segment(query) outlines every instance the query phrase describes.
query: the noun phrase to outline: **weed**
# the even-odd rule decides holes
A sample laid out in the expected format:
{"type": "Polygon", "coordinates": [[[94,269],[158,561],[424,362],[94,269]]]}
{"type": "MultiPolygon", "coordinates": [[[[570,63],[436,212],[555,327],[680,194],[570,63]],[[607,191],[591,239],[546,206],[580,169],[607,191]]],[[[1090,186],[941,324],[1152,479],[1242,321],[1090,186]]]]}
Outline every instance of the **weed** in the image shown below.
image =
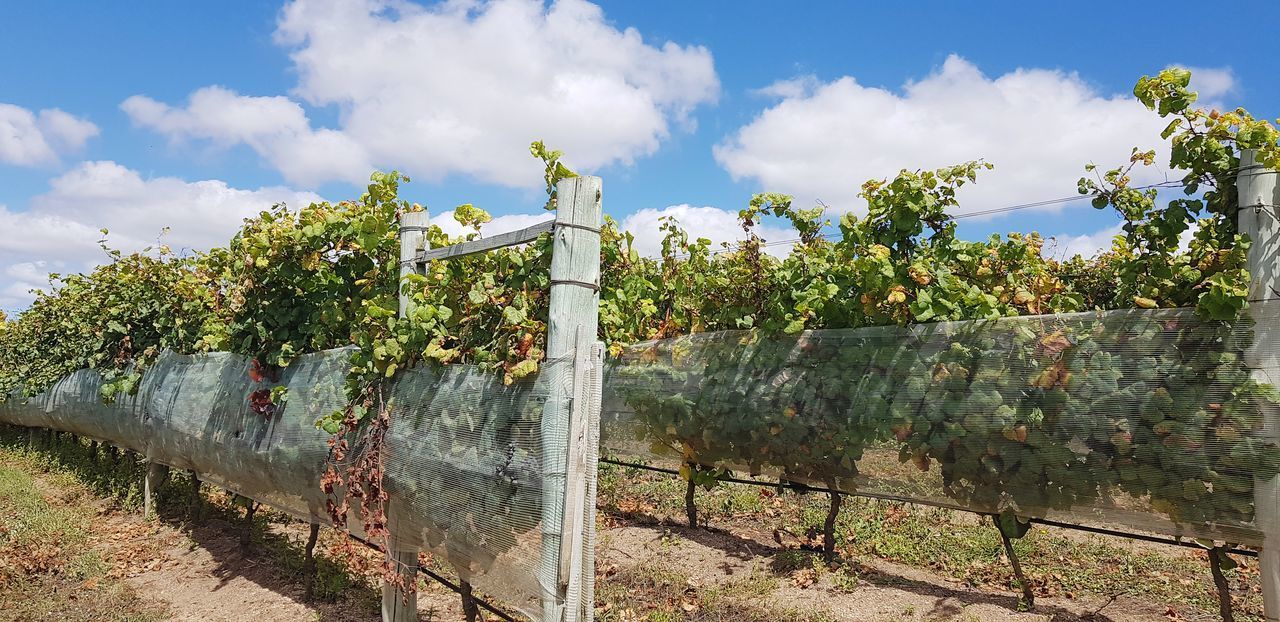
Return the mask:
{"type": "Polygon", "coordinates": [[[108,576],[108,566],[97,552],[88,548],[89,531],[98,512],[89,503],[91,495],[69,472],[52,470],[38,478],[34,474],[51,467],[34,454],[0,447],[0,602],[7,603],[0,611],[0,622],[43,619],[53,619],[70,621],[149,622],[162,619],[163,609],[145,603],[126,585],[108,576]],[[66,598],[67,593],[74,593],[76,598],[66,598]]]}
{"type": "Polygon", "coordinates": [[[849,568],[845,567],[831,574],[833,584],[836,590],[845,593],[854,593],[861,584],[860,578],[856,572],[849,568]]]}

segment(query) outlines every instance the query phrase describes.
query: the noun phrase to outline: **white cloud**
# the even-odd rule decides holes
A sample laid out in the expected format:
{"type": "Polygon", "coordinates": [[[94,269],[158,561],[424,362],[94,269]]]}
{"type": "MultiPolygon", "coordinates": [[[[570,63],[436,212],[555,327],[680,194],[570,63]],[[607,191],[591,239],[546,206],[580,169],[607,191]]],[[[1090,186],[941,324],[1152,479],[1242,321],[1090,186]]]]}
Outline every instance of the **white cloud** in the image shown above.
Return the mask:
{"type": "Polygon", "coordinates": [[[136,172],[112,161],[85,162],[52,181],[49,191],[32,199],[26,211],[12,211],[0,205],[0,230],[8,234],[0,238],[0,270],[7,282],[0,287],[0,308],[24,306],[31,299],[25,292],[32,286],[43,286],[48,271],[77,272],[85,270],[106,259],[97,245],[102,227],[110,230],[110,246],[132,252],[155,242],[165,226],[171,230],[161,241],[175,249],[202,249],[226,243],[244,219],[281,201],[296,207],[321,199],[316,195],[280,187],[267,187],[254,190],[238,189],[216,180],[190,182],[170,177],[144,179],[136,172]]]}
{"type": "Polygon", "coordinates": [[[58,109],[45,109],[35,113],[25,108],[0,102],[0,163],[22,166],[38,166],[58,163],[59,155],[77,151],[91,138],[100,133],[96,125],[58,109]]]}
{"type": "Polygon", "coordinates": [[[8,277],[27,283],[41,283],[46,281],[50,272],[48,269],[48,262],[42,261],[34,261],[15,264],[9,266],[4,270],[4,274],[8,277]]]}
{"type": "Polygon", "coordinates": [[[1188,89],[1198,92],[1198,99],[1200,103],[1215,102],[1222,96],[1234,94],[1238,88],[1233,70],[1229,67],[1217,68],[1207,68],[1187,67],[1193,73],[1188,89]]]}
{"type": "MultiPolygon", "coordinates": [[[[620,225],[623,230],[630,231],[635,237],[635,249],[641,256],[660,257],[663,233],[660,229],[662,217],[673,217],[689,235],[690,239],[706,238],[711,240],[713,248],[719,249],[722,243],[739,241],[745,238],[745,234],[738,223],[737,212],[708,206],[699,207],[682,204],[659,209],[649,208],[640,210],[626,217],[620,225]]],[[[756,233],[768,243],[780,243],[798,238],[798,232],[788,226],[778,226],[770,224],[762,224],[756,228],[756,233]]],[[[791,250],[785,243],[766,248],[766,252],[780,256],[785,255],[791,250]]]]}
{"type": "Polygon", "coordinates": [[[559,0],[548,7],[538,0],[449,1],[427,7],[390,0],[297,0],[283,8],[276,33],[277,42],[288,48],[300,81],[292,95],[314,106],[336,106],[340,114],[337,129],[314,129],[299,104],[283,97],[246,97],[215,87],[198,90],[185,108],[173,108],[140,95],[129,99],[122,106],[136,123],[175,138],[203,138],[218,144],[248,144],[293,182],[311,184],[323,180],[364,178],[370,167],[395,168],[434,180],[454,173],[509,186],[534,187],[540,179],[538,164],[529,157],[526,146],[536,138],[568,153],[574,166],[588,170],[615,163],[628,164],[655,151],[673,129],[690,127],[690,112],[699,105],[715,101],[719,87],[710,52],[702,47],[646,43],[636,29],[619,30],[608,22],[599,6],[580,0],[559,0]]]}
{"type": "Polygon", "coordinates": [[[142,95],[134,95],[120,105],[136,125],[154,130],[174,140],[207,139],[220,146],[227,147],[240,143],[246,144],[291,181],[312,186],[333,179],[359,183],[366,180],[373,167],[364,149],[344,133],[328,129],[313,129],[300,105],[283,96],[267,97],[243,96],[222,87],[204,87],[192,93],[185,108],[175,108],[142,95]]]}
{"type": "MultiPolygon", "coordinates": [[[[682,204],[659,209],[645,208],[627,216],[619,225],[624,231],[630,231],[635,237],[634,247],[641,256],[659,257],[664,234],[660,229],[662,217],[673,217],[693,240],[700,237],[712,240],[713,249],[719,250],[722,243],[742,240],[745,236],[737,220],[737,212],[713,207],[698,207],[682,204]]],[[[492,221],[481,227],[481,236],[488,237],[528,227],[551,218],[549,211],[535,214],[513,214],[494,217],[492,221]]],[[[769,243],[782,242],[797,239],[798,233],[789,226],[766,223],[756,228],[756,232],[769,243]]],[[[440,226],[445,233],[456,236],[472,233],[454,219],[454,210],[450,210],[431,216],[431,224],[440,226]]],[[[791,250],[787,244],[767,247],[766,252],[783,257],[791,250]]]]}
{"type": "MultiPolygon", "coordinates": [[[[489,237],[525,228],[550,219],[555,216],[549,212],[544,212],[537,214],[516,214],[496,216],[489,222],[482,225],[480,232],[483,237],[489,237]]],[[[461,236],[475,232],[471,228],[463,227],[454,217],[454,210],[449,210],[439,214],[433,215],[430,220],[430,224],[437,225],[447,234],[451,236],[461,236]]]]}
{"type": "Polygon", "coordinates": [[[6,266],[1,273],[4,277],[4,282],[0,287],[0,310],[17,309],[25,305],[30,296],[30,291],[34,289],[48,289],[48,275],[53,269],[48,262],[39,261],[18,263],[6,266]]]}
{"type": "Polygon", "coordinates": [[[815,75],[807,74],[790,79],[780,80],[762,88],[753,90],[752,93],[759,96],[782,99],[803,97],[817,88],[821,86],[821,82],[815,75]]]}
{"type": "MultiPolygon", "coordinates": [[[[1094,162],[1103,167],[1125,162],[1132,147],[1164,148],[1158,134],[1165,123],[1127,94],[1110,96],[1098,92],[1075,73],[1041,69],[1019,69],[991,79],[962,57],[950,56],[939,70],[896,91],[861,85],[851,76],[820,84],[803,78],[776,84],[766,89],[783,99],[715,147],[715,158],[736,179],[752,179],[767,189],[795,194],[802,205],[818,198],[840,209],[862,209],[864,202],[855,196],[864,180],[895,175],[900,169],[932,169],[982,157],[997,167],[958,193],[964,212],[1072,195],[1085,163],[1094,162]]],[[[1140,172],[1138,182],[1164,180],[1163,173],[1152,168],[1140,172]]]]}
{"type": "MultiPolygon", "coordinates": [[[[1042,255],[1046,257],[1061,260],[1069,259],[1077,254],[1085,258],[1090,258],[1099,253],[1111,249],[1113,240],[1116,236],[1123,236],[1123,223],[1118,222],[1092,233],[1071,236],[1063,234],[1049,237],[1042,248],[1042,255]]],[[[1193,239],[1199,228],[1199,222],[1193,222],[1179,237],[1179,252],[1187,252],[1193,239]]]]}
{"type": "Polygon", "coordinates": [[[1046,257],[1061,260],[1065,260],[1077,255],[1089,258],[1102,251],[1110,250],[1113,238],[1118,235],[1122,235],[1122,225],[1118,223],[1089,234],[1075,235],[1059,235],[1053,236],[1046,240],[1041,253],[1046,257]]]}

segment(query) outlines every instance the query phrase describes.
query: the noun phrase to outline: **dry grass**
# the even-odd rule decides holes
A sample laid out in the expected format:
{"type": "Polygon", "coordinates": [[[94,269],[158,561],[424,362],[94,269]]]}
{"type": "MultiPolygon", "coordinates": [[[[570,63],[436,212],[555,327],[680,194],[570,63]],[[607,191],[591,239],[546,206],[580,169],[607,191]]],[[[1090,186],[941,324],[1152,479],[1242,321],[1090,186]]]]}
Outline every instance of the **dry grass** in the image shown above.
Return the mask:
{"type": "Polygon", "coordinates": [[[0,621],[58,620],[72,622],[147,622],[163,619],[164,608],[143,601],[134,591],[110,572],[111,566],[98,551],[88,546],[98,511],[91,492],[66,472],[41,473],[34,457],[0,449],[0,603],[0,621]]]}

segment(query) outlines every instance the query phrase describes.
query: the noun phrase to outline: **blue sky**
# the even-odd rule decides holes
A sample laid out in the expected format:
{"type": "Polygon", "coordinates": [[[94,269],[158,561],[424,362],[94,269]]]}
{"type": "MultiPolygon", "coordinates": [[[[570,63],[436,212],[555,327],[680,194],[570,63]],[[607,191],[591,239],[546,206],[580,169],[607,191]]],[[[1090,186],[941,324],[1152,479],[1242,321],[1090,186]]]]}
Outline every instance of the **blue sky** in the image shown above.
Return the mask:
{"type": "MultiPolygon", "coordinates": [[[[567,162],[604,177],[606,212],[650,233],[659,215],[678,215],[695,233],[720,238],[732,235],[731,214],[761,189],[791,192],[805,205],[819,199],[839,210],[859,210],[856,188],[867,178],[984,156],[998,169],[960,197],[967,211],[1069,196],[1085,161],[1120,162],[1131,146],[1158,147],[1158,122],[1127,97],[1136,77],[1175,64],[1193,67],[1205,99],[1274,119],[1280,112],[1280,87],[1273,64],[1203,12],[1204,3],[1161,2],[1159,11],[1133,3],[918,2],[905,9],[893,3],[623,2],[541,4],[532,0],[418,5],[305,1],[283,5],[263,3],[6,3],[0,12],[0,199],[0,240],[0,308],[21,308],[45,272],[83,269],[100,259],[93,246],[97,227],[110,227],[117,245],[142,245],[168,224],[175,246],[200,247],[226,238],[240,218],[273,202],[352,198],[371,168],[398,168],[416,178],[404,194],[438,214],[470,201],[501,217],[491,232],[536,218],[541,201],[538,163],[522,155],[529,141],[540,137],[567,151],[567,162]]],[[[1115,218],[1080,204],[962,221],[966,237],[1034,229],[1063,241],[1061,251],[1097,248],[1113,231],[1115,218]]],[[[1243,1],[1233,6],[1233,24],[1276,23],[1280,4],[1243,1]]],[[[776,224],[765,237],[786,237],[776,224]]]]}

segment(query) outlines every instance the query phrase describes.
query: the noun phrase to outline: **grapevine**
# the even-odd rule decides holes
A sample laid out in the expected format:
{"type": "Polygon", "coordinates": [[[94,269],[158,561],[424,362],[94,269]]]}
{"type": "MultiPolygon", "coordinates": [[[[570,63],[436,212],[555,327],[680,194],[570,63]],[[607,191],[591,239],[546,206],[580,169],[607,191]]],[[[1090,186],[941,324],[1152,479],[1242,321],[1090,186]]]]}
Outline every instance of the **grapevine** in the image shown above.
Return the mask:
{"type": "MultiPolygon", "coordinates": [[[[1243,357],[1252,335],[1247,315],[1249,239],[1236,228],[1238,153],[1254,148],[1263,167],[1280,167],[1277,130],[1246,112],[1197,109],[1187,70],[1169,69],[1137,81],[1135,98],[1163,118],[1182,197],[1163,202],[1155,189],[1134,186],[1135,171],[1155,164],[1155,152],[1136,147],[1121,166],[1105,170],[1089,163],[1077,187],[1099,209],[1114,209],[1125,224],[1110,249],[1090,258],[1047,259],[1040,235],[1014,233],[971,242],[956,237],[957,192],[993,166],[980,160],[869,181],[860,186],[866,209],[831,222],[822,207],[800,208],[786,194],[754,194],[738,214],[743,240],[718,248],[664,219],[659,257],[640,257],[633,235],[608,218],[601,230],[600,334],[615,361],[613,397],[635,412],[635,432],[650,450],[677,458],[690,485],[712,486],[732,467],[856,493],[867,451],[889,448],[918,469],[939,469],[948,498],[994,516],[1004,536],[1021,536],[1028,518],[1092,503],[1117,491],[1149,500],[1152,508],[1188,532],[1251,524],[1253,479],[1280,473],[1280,449],[1259,437],[1258,411],[1277,396],[1251,379],[1243,357]],[[770,218],[788,222],[800,239],[783,258],[766,253],[759,225],[770,218]],[[1170,309],[1132,316],[1090,314],[1099,309],[1170,309]],[[994,329],[992,320],[1035,315],[994,329]]],[[[87,367],[104,375],[103,399],[132,394],[159,353],[235,352],[251,358],[258,390],[244,398],[266,419],[288,398],[273,379],[301,354],[352,345],[344,408],[315,422],[331,435],[331,460],[322,481],[336,522],[356,507],[375,535],[385,535],[383,435],[396,420],[397,379],[465,363],[492,374],[491,394],[526,390],[545,361],[551,240],[430,264],[425,273],[399,279],[398,217],[423,208],[398,197],[406,176],[375,172],[358,199],[296,207],[277,205],[247,220],[226,246],[179,258],[162,244],[128,255],[102,245],[109,262],[84,275],[51,275],[51,287],[15,318],[0,318],[0,397],[36,395],[70,372],[87,367]],[[398,293],[410,301],[401,317],[398,293]]],[[[511,508],[538,504],[536,490],[501,468],[467,486],[490,491],[472,518],[510,540],[535,526],[511,508]]],[[[450,455],[482,425],[510,431],[515,419],[537,417],[535,404],[524,404],[507,420],[483,420],[463,406],[421,437],[440,453],[444,474],[450,455]]],[[[476,237],[490,214],[469,203],[453,210],[468,234],[457,238],[432,225],[424,237],[433,249],[476,237]]],[[[544,164],[548,211],[556,208],[555,183],[574,174],[559,153],[536,141],[529,151],[544,164]]],[[[441,514],[432,518],[434,544],[472,553],[483,548],[441,514]]],[[[492,560],[458,557],[452,561],[480,574],[492,560]]],[[[395,492],[430,498],[428,488],[395,492]]],[[[508,463],[531,460],[512,451],[508,463]]]]}

